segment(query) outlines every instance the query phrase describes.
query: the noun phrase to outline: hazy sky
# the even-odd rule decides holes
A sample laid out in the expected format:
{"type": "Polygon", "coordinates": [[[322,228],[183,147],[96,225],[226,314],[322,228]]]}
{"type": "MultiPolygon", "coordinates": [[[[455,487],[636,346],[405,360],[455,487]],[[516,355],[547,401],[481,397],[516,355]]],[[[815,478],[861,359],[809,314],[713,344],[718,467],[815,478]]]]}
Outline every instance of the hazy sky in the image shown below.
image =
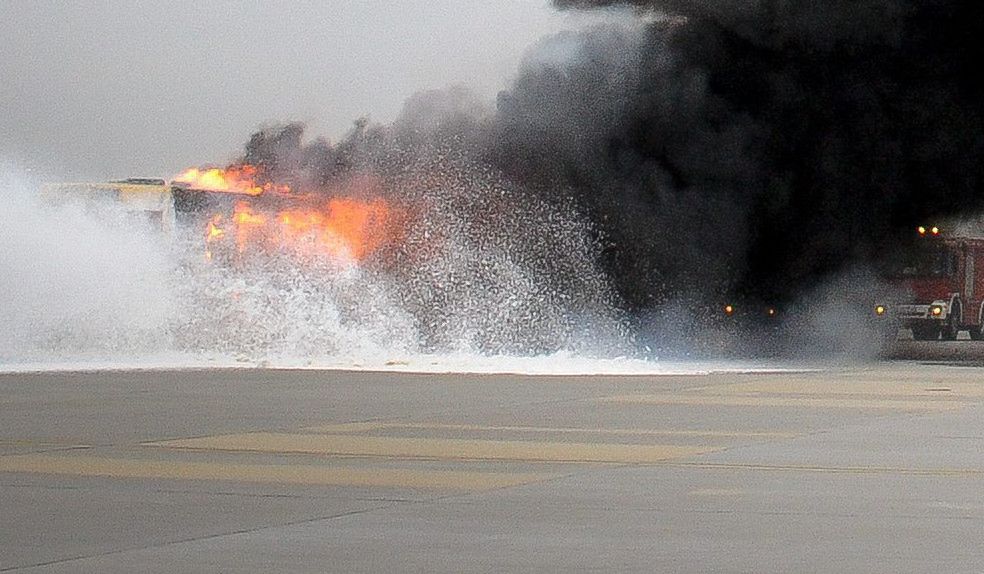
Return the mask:
{"type": "Polygon", "coordinates": [[[406,97],[417,91],[462,83],[489,97],[507,85],[527,47],[543,36],[596,22],[601,16],[556,12],[546,0],[346,1],[166,1],[106,0],[62,1],[0,0],[0,160],[39,173],[64,178],[104,178],[142,175],[169,177],[185,166],[234,158],[252,131],[263,124],[291,120],[307,121],[313,134],[336,139],[361,115],[383,123],[394,118],[406,97]]]}

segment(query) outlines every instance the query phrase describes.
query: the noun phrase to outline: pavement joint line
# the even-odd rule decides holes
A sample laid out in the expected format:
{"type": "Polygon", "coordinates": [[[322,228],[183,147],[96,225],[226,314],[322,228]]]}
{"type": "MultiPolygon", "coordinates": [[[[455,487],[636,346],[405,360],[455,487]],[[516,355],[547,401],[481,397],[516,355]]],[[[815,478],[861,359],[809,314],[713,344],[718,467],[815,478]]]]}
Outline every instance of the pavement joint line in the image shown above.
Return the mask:
{"type": "MultiPolygon", "coordinates": [[[[304,499],[317,500],[332,499],[330,495],[306,493],[300,494],[291,494],[263,492],[235,491],[221,491],[202,489],[156,488],[149,491],[164,494],[187,494],[223,497],[264,498],[279,499],[304,499]]],[[[41,490],[67,491],[98,491],[105,490],[105,487],[81,486],[76,484],[48,485],[36,483],[6,483],[0,482],[0,488],[25,488],[41,490]]],[[[354,497],[350,499],[366,502],[415,502],[415,499],[404,499],[384,497],[354,497]]]]}
{"type": "Polygon", "coordinates": [[[47,485],[32,483],[8,483],[0,482],[0,488],[30,488],[44,490],[53,490],[57,491],[64,490],[76,491],[83,490],[86,488],[75,485],[47,485]]]}
{"type": "Polygon", "coordinates": [[[863,474],[895,474],[921,476],[984,476],[984,469],[913,468],[895,467],[860,466],[837,466],[782,464],[748,463],[716,463],[700,462],[668,461],[663,463],[636,466],[661,466],[687,468],[697,468],[731,470],[774,471],[824,473],[863,474]]]}
{"type": "Polygon", "coordinates": [[[944,399],[935,399],[929,400],[852,398],[848,397],[830,398],[775,396],[743,395],[668,394],[643,394],[639,395],[615,395],[596,399],[600,402],[623,404],[698,406],[768,407],[792,407],[900,411],[935,411],[954,410],[978,404],[973,402],[944,399]]]}
{"type": "MultiPolygon", "coordinates": [[[[661,515],[689,515],[693,514],[716,515],[782,516],[807,517],[841,518],[864,517],[867,513],[859,512],[842,512],[818,511],[814,509],[798,511],[751,510],[728,508],[676,508],[655,506],[638,506],[631,508],[621,508],[616,510],[620,513],[626,513],[646,514],[657,513],[661,515]]],[[[949,516],[934,516],[934,520],[943,520],[958,521],[969,520],[980,521],[984,515],[964,514],[949,516]]],[[[887,513],[885,516],[895,519],[926,519],[924,514],[895,513],[887,513]]],[[[470,501],[457,496],[458,500],[449,501],[456,506],[485,506],[487,501],[470,501]]],[[[579,505],[579,509],[586,509],[600,511],[613,511],[611,505],[599,504],[585,504],[579,505]]],[[[541,503],[552,508],[567,508],[566,503],[541,503]]]]}
{"type": "Polygon", "coordinates": [[[46,448],[50,447],[57,448],[90,448],[95,445],[80,443],[73,441],[55,441],[45,440],[23,439],[6,439],[0,438],[0,447],[4,446],[23,447],[37,447],[46,448]]]}
{"type": "Polygon", "coordinates": [[[956,395],[976,397],[984,397],[984,387],[969,381],[953,381],[929,378],[920,376],[915,378],[888,377],[875,379],[867,379],[863,377],[852,379],[821,377],[772,377],[755,380],[703,386],[691,389],[702,392],[721,392],[725,393],[748,392],[795,393],[816,394],[910,395],[922,395],[926,393],[952,393],[956,395]]]}
{"type": "MultiPolygon", "coordinates": [[[[184,494],[203,495],[223,497],[261,498],[280,499],[313,499],[317,500],[330,498],[327,496],[317,496],[309,494],[296,494],[252,492],[222,491],[218,491],[203,489],[184,489],[159,488],[151,490],[152,492],[164,494],[184,494]]],[[[379,498],[378,501],[385,501],[385,498],[379,498]]],[[[364,501],[372,501],[370,498],[364,501]]],[[[360,500],[356,496],[355,500],[360,500]]]]}

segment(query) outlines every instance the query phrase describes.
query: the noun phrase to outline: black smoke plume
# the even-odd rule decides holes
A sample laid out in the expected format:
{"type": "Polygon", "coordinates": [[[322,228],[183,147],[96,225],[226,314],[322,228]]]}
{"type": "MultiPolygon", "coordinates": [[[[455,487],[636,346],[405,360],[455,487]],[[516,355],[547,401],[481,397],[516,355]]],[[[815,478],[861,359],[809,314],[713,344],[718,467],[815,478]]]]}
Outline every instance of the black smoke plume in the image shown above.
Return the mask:
{"type": "MultiPolygon", "coordinates": [[[[617,245],[609,265],[629,300],[642,305],[650,295],[711,284],[752,297],[788,299],[853,260],[875,257],[919,224],[944,214],[974,209],[979,203],[984,151],[984,111],[979,50],[984,30],[984,5],[975,2],[882,0],[864,2],[788,0],[710,2],[670,0],[632,3],[652,18],[638,46],[619,48],[619,57],[608,57],[612,46],[590,49],[559,76],[541,72],[523,73],[508,103],[519,101],[519,110],[502,112],[514,130],[533,106],[524,102],[561,94],[577,104],[567,125],[594,131],[586,145],[574,149],[555,135],[564,124],[553,124],[517,141],[545,141],[551,173],[572,182],[603,220],[620,220],[606,229],[617,245]]],[[[563,7],[607,6],[616,2],[557,1],[563,7]]]]}
{"type": "Polygon", "coordinates": [[[980,207],[984,162],[984,98],[979,52],[984,33],[984,4],[968,1],[848,0],[617,1],[557,0],[559,7],[577,9],[622,4],[636,7],[637,25],[604,27],[552,37],[532,48],[513,85],[500,94],[491,111],[459,89],[415,96],[398,122],[384,128],[360,122],[343,141],[301,143],[302,129],[294,125],[255,134],[247,146],[246,160],[267,166],[272,177],[302,177],[309,185],[324,185],[353,171],[368,170],[391,176],[428,163],[468,165],[467,173],[486,172],[548,203],[570,206],[587,218],[600,251],[600,263],[628,310],[647,310],[681,298],[709,304],[730,296],[786,302],[852,263],[876,258],[918,224],[980,207]]]}

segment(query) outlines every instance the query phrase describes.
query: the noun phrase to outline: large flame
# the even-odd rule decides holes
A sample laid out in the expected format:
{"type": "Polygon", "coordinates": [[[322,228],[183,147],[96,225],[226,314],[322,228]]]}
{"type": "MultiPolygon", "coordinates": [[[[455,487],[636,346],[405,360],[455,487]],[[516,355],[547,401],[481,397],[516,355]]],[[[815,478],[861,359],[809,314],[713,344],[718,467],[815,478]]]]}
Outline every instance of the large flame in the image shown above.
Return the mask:
{"type": "Polygon", "coordinates": [[[255,166],[248,164],[237,164],[224,168],[189,168],[174,178],[174,182],[185,184],[195,189],[218,192],[251,195],[259,195],[265,192],[287,193],[291,190],[288,185],[268,183],[261,184],[257,182],[259,169],[255,166]]]}
{"type": "Polygon", "coordinates": [[[258,211],[247,201],[237,201],[230,218],[217,213],[208,220],[205,236],[207,258],[211,260],[214,249],[231,249],[234,243],[236,255],[241,256],[249,250],[272,251],[286,251],[305,257],[315,256],[326,257],[336,261],[360,261],[392,239],[393,211],[383,199],[365,201],[348,198],[332,198],[319,207],[306,208],[301,207],[269,212],[258,211]]]}
{"type": "Polygon", "coordinates": [[[354,178],[334,191],[339,196],[328,198],[325,190],[308,194],[292,193],[289,185],[270,182],[260,183],[260,169],[250,164],[236,164],[225,168],[190,168],[173,180],[196,190],[246,195],[256,197],[237,201],[230,212],[213,213],[207,220],[205,232],[206,259],[213,260],[213,254],[221,252],[240,258],[250,250],[288,252],[303,256],[326,256],[334,260],[360,261],[394,238],[394,212],[386,201],[380,198],[365,200],[347,197],[351,195],[374,197],[382,194],[379,179],[365,176],[354,178]],[[273,194],[278,197],[269,202],[259,196],[273,194]],[[272,203],[281,206],[272,209],[272,203]]]}

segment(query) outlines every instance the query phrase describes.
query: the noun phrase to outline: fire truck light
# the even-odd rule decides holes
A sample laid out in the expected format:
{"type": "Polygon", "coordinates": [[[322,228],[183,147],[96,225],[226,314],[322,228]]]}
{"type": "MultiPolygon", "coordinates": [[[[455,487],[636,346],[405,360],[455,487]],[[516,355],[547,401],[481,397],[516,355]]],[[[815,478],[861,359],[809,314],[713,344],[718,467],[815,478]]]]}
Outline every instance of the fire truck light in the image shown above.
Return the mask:
{"type": "Polygon", "coordinates": [[[877,305],[874,310],[876,315],[880,316],[885,314],[886,310],[885,306],[881,305],[877,305]]]}
{"type": "Polygon", "coordinates": [[[942,314],[943,310],[942,306],[938,305],[936,305],[931,307],[931,314],[934,316],[939,316],[942,314]]]}
{"type": "Polygon", "coordinates": [[[926,231],[926,228],[923,226],[919,226],[917,229],[918,233],[921,235],[925,235],[926,231]]]}
{"type": "Polygon", "coordinates": [[[933,235],[938,235],[940,230],[939,229],[938,227],[934,226],[930,230],[933,235]]]}

